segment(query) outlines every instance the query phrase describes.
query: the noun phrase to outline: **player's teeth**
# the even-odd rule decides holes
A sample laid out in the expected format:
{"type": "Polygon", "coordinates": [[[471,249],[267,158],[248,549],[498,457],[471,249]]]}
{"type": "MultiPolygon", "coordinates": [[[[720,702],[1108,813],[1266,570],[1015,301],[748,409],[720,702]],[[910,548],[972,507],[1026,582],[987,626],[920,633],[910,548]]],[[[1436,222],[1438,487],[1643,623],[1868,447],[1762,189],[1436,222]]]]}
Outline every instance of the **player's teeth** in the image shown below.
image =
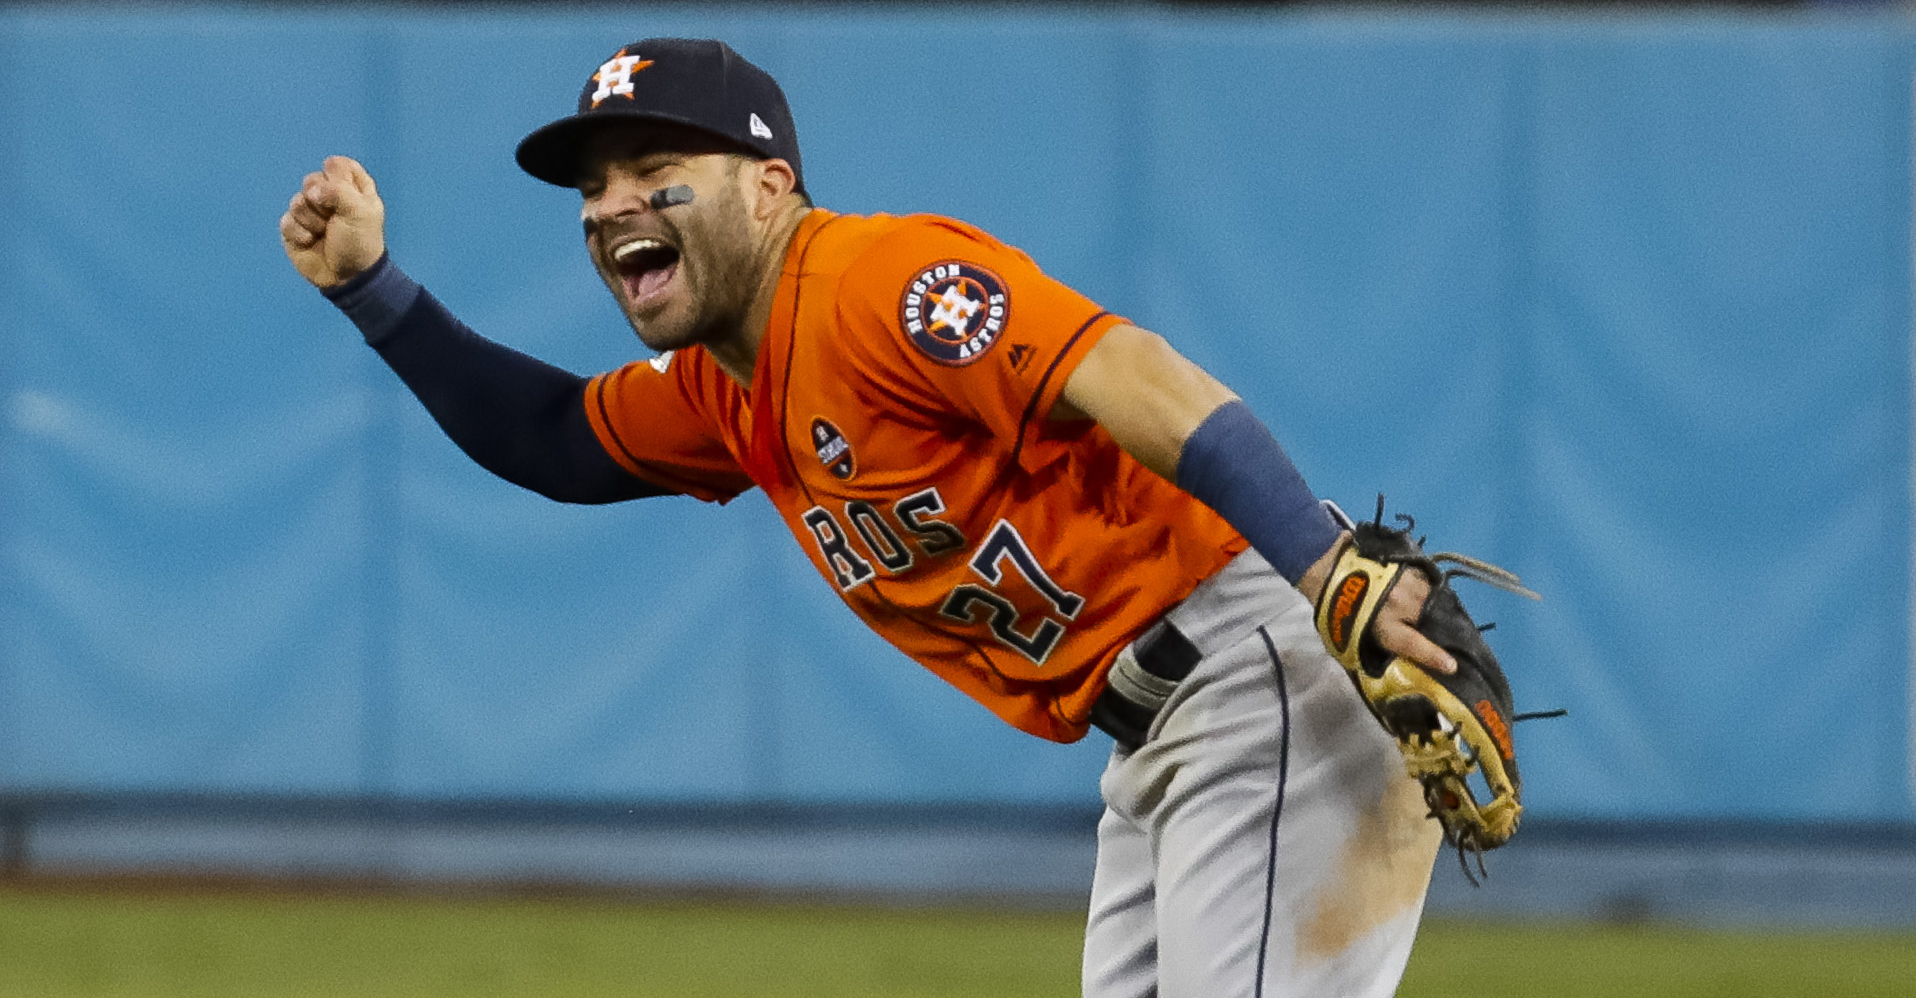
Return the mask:
{"type": "Polygon", "coordinates": [[[633,253],[664,246],[660,241],[649,239],[639,239],[621,246],[614,250],[613,257],[616,261],[622,262],[633,253]]]}

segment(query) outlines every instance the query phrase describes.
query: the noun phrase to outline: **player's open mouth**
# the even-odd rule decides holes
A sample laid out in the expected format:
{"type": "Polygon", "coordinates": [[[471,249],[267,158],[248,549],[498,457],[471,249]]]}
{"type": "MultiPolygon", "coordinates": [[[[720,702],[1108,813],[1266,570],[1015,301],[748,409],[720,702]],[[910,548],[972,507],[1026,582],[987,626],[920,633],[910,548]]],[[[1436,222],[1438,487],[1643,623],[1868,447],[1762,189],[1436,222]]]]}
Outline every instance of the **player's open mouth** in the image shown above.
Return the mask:
{"type": "Polygon", "coordinates": [[[677,272],[680,254],[677,249],[656,239],[640,238],[616,247],[611,254],[614,265],[620,275],[627,297],[633,305],[647,304],[661,295],[677,272]]]}

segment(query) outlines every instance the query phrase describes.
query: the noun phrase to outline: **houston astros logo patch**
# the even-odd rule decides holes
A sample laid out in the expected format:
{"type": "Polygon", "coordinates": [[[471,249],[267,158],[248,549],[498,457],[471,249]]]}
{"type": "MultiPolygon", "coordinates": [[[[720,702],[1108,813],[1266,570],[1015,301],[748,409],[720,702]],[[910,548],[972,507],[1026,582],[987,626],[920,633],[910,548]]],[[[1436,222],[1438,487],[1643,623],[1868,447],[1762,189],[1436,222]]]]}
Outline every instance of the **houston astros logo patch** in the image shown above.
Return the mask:
{"type": "Polygon", "coordinates": [[[958,367],[976,361],[1000,339],[1010,307],[1004,283],[996,274],[978,265],[959,261],[947,261],[933,265],[913,277],[900,299],[900,323],[910,341],[933,360],[958,367]]]}
{"type": "Polygon", "coordinates": [[[855,461],[849,444],[835,425],[821,417],[815,417],[811,424],[811,437],[819,460],[833,476],[841,480],[849,479],[855,472],[855,461]]]}

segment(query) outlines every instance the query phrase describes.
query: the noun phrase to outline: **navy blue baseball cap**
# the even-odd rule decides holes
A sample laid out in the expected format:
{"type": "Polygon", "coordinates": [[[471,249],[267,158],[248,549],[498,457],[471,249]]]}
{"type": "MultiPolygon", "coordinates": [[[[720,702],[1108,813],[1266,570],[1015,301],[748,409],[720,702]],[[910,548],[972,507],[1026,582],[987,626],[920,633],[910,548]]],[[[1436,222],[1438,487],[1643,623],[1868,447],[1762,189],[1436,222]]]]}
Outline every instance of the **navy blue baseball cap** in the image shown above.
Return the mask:
{"type": "Polygon", "coordinates": [[[797,179],[797,191],[805,193],[796,132],[784,94],[774,79],[721,41],[659,38],[629,43],[598,67],[582,90],[575,113],[545,125],[526,136],[516,148],[516,162],[533,177],[562,187],[577,187],[582,152],[590,135],[612,123],[666,123],[697,129],[758,158],[787,160],[797,179]]]}

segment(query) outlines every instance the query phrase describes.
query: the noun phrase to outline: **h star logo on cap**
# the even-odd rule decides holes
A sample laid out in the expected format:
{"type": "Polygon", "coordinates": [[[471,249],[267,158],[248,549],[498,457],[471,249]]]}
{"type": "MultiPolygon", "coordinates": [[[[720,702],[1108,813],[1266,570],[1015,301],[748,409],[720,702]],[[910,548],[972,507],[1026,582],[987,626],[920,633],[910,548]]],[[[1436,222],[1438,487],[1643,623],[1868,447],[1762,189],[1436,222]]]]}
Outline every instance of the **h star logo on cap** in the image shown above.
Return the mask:
{"type": "Polygon", "coordinates": [[[595,109],[603,100],[615,95],[631,97],[633,91],[632,76],[653,64],[653,60],[648,60],[636,55],[629,55],[622,49],[614,57],[603,64],[592,78],[600,84],[592,96],[592,105],[595,109]]]}

